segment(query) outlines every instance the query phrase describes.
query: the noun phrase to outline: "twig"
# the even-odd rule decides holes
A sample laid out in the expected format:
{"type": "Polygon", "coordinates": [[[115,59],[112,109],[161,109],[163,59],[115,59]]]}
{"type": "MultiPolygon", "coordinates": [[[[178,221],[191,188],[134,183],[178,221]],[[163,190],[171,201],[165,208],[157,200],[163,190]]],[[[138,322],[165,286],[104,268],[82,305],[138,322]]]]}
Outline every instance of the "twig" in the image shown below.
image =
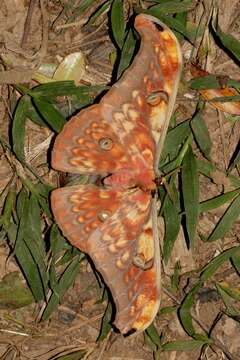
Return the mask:
{"type": "Polygon", "coordinates": [[[33,11],[35,6],[39,0],[30,0],[30,3],[28,9],[27,15],[24,26],[24,30],[21,42],[21,46],[23,49],[26,45],[28,36],[29,36],[31,20],[32,19],[33,11]]]}
{"type": "Polygon", "coordinates": [[[41,47],[39,53],[40,57],[39,61],[41,62],[41,61],[45,56],[47,54],[48,40],[48,15],[44,4],[44,0],[40,0],[40,5],[42,17],[42,40],[41,47]]]}

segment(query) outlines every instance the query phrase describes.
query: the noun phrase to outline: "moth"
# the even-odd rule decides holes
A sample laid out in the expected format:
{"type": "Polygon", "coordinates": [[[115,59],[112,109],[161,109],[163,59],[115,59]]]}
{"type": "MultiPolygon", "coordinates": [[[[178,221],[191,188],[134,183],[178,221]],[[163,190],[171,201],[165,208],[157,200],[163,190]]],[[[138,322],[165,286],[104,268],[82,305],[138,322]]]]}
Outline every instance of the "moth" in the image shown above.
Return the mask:
{"type": "Polygon", "coordinates": [[[111,292],[116,308],[114,325],[123,335],[133,331],[141,332],[150,325],[158,311],[160,302],[161,273],[159,237],[157,226],[157,180],[159,176],[158,164],[164,141],[176,98],[182,62],[180,46],[173,32],[160,21],[152,16],[140,14],[135,19],[135,27],[141,38],[140,48],[133,62],[123,75],[102,98],[100,102],[81,111],[68,122],[56,138],[52,153],[52,165],[54,169],[66,172],[101,176],[100,186],[93,184],[70,186],[54,190],[51,195],[52,210],[58,225],[70,243],[90,256],[111,292]]]}

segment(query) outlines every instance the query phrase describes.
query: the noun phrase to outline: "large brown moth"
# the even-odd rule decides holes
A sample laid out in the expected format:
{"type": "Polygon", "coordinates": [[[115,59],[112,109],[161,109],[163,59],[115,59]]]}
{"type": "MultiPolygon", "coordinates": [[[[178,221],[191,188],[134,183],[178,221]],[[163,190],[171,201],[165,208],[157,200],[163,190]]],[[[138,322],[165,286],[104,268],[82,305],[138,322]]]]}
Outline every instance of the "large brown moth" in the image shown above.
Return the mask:
{"type": "Polygon", "coordinates": [[[86,108],[70,119],[56,139],[52,153],[52,165],[54,169],[67,172],[102,176],[101,186],[91,184],[65,187],[53,191],[51,197],[52,209],[56,220],[63,233],[72,244],[90,256],[112,294],[116,307],[116,316],[114,324],[124,335],[131,330],[142,331],[150,325],[158,311],[160,300],[160,260],[159,239],[157,225],[157,203],[156,180],[159,176],[158,164],[177,93],[182,61],[180,47],[176,38],[170,29],[157,19],[151,16],[141,14],[135,18],[135,27],[141,38],[140,49],[131,65],[125,72],[119,81],[115,83],[99,103],[86,108]]]}

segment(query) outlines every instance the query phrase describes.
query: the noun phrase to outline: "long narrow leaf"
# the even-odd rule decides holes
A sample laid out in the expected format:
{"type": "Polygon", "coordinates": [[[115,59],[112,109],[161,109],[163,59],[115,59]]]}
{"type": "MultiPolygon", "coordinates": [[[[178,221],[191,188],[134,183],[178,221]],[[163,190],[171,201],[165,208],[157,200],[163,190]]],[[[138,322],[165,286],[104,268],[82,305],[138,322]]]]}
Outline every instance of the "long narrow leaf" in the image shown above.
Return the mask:
{"type": "Polygon", "coordinates": [[[162,14],[164,13],[159,14],[159,11],[151,8],[143,12],[154,16],[158,18],[167,25],[174,30],[178,32],[185,37],[190,41],[191,41],[192,37],[192,35],[180,21],[172,17],[165,15],[162,14]]]}
{"type": "Polygon", "coordinates": [[[63,295],[72,284],[79,270],[81,258],[82,259],[83,257],[81,253],[80,255],[76,256],[67,267],[60,279],[56,290],[59,290],[54,292],[53,292],[51,297],[43,314],[42,319],[45,320],[49,318],[49,317],[61,300],[63,295]]]}
{"type": "Polygon", "coordinates": [[[200,113],[197,113],[194,117],[191,122],[191,127],[196,141],[200,149],[204,155],[207,159],[210,159],[210,153],[212,144],[211,141],[209,133],[206,125],[200,113]]]}
{"type": "Polygon", "coordinates": [[[121,56],[118,68],[117,74],[117,78],[119,78],[123,72],[130,64],[134,53],[136,42],[136,40],[134,36],[134,31],[131,29],[129,29],[127,36],[122,49],[121,56]]]}
{"type": "Polygon", "coordinates": [[[29,217],[29,208],[30,202],[29,200],[25,200],[22,211],[22,214],[18,231],[14,252],[19,263],[25,275],[26,279],[35,298],[38,301],[44,298],[44,290],[41,277],[39,271],[37,263],[34,258],[25,240],[26,227],[28,223],[29,217]]]}
{"type": "MultiPolygon", "coordinates": [[[[176,203],[174,203],[170,200],[169,196],[167,196],[164,202],[163,217],[164,215],[165,225],[165,233],[163,247],[163,259],[165,264],[167,264],[171,254],[173,247],[178,235],[180,229],[181,221],[180,210],[176,203]]],[[[177,200],[179,204],[179,199],[177,200]]]]}
{"type": "Polygon", "coordinates": [[[218,29],[214,29],[214,32],[217,37],[225,48],[230,52],[231,52],[235,59],[237,59],[239,62],[240,60],[240,43],[236,38],[229,34],[227,34],[221,31],[220,27],[216,28],[218,29]]]}
{"type": "Polygon", "coordinates": [[[240,246],[236,246],[236,247],[231,248],[223,252],[212,260],[203,270],[200,278],[201,278],[202,281],[205,281],[212,277],[213,275],[219,268],[224,262],[229,261],[230,258],[234,256],[240,256],[240,246]]]}
{"type": "Polygon", "coordinates": [[[228,208],[222,217],[209,237],[207,241],[214,241],[224,236],[231,228],[233,224],[238,218],[240,214],[240,195],[238,195],[233,201],[228,208]]]}
{"type": "Polygon", "coordinates": [[[172,342],[166,343],[162,345],[162,349],[165,351],[193,351],[201,348],[205,345],[211,344],[211,340],[210,339],[202,340],[197,340],[191,339],[193,340],[177,340],[172,342]]]}
{"type": "Polygon", "coordinates": [[[182,180],[182,188],[184,205],[186,221],[186,226],[190,244],[190,246],[193,246],[196,232],[196,228],[198,220],[199,212],[199,184],[198,177],[197,164],[194,156],[192,152],[191,148],[189,148],[185,156],[183,161],[183,165],[181,174],[182,180]]]}
{"type": "Polygon", "coordinates": [[[186,296],[183,301],[180,307],[179,312],[179,316],[182,324],[186,332],[192,337],[197,338],[198,336],[193,326],[193,323],[191,313],[191,309],[193,305],[194,301],[194,297],[195,295],[202,286],[203,283],[201,281],[197,284],[196,284],[186,296]]]}
{"type": "Polygon", "coordinates": [[[16,107],[16,108],[13,120],[12,130],[12,134],[13,150],[17,157],[21,162],[25,161],[24,147],[25,133],[25,126],[28,108],[28,105],[27,96],[23,96],[20,100],[16,107]]]}
{"type": "Polygon", "coordinates": [[[98,18],[100,16],[106,12],[110,6],[113,0],[107,0],[107,1],[100,5],[97,9],[90,17],[88,23],[89,24],[91,25],[95,23],[95,22],[98,18]]]}
{"type": "Polygon", "coordinates": [[[200,203],[199,206],[199,213],[204,212],[212,210],[218,208],[226,203],[230,201],[238,195],[240,194],[240,189],[235,189],[237,190],[230,191],[226,193],[213,198],[207,200],[200,203]]]}
{"type": "Polygon", "coordinates": [[[115,38],[116,43],[120,49],[122,48],[124,41],[126,23],[125,25],[124,15],[123,0],[114,0],[112,4],[111,13],[111,24],[114,40],[115,38]]]}
{"type": "Polygon", "coordinates": [[[51,104],[38,98],[34,98],[34,100],[33,101],[42,117],[46,122],[54,131],[59,132],[61,131],[66,122],[66,120],[56,108],[51,104]]]}
{"type": "Polygon", "coordinates": [[[180,12],[184,12],[190,10],[195,6],[192,1],[193,0],[184,0],[180,2],[178,1],[165,1],[162,3],[158,5],[155,5],[150,8],[151,12],[155,12],[155,16],[160,16],[167,13],[170,14],[175,14],[180,12]]]}

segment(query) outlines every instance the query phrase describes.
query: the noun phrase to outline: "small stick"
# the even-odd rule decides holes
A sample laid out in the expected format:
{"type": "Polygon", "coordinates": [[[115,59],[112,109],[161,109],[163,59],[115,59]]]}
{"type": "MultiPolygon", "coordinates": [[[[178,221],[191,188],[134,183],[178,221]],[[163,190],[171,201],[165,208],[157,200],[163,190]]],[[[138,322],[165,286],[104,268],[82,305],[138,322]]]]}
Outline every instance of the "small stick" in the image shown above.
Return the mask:
{"type": "Polygon", "coordinates": [[[38,0],[30,0],[30,3],[28,9],[27,15],[24,26],[24,30],[21,42],[21,46],[23,49],[26,45],[28,36],[29,36],[31,20],[32,18],[34,8],[37,3],[38,0]]]}

